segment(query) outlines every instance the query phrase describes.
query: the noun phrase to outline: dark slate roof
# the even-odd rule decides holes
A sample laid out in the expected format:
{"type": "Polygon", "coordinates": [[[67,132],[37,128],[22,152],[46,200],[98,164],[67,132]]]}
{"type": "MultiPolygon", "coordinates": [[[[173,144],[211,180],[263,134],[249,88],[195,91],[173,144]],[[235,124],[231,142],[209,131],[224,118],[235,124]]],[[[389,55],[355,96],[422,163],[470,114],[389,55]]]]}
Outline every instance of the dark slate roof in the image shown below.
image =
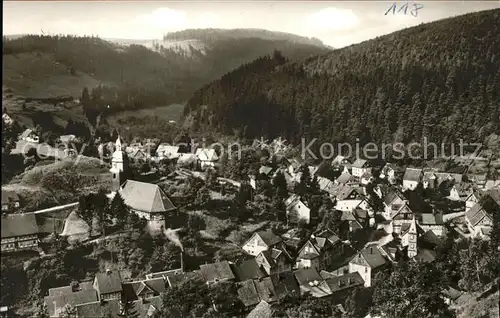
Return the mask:
{"type": "Polygon", "coordinates": [[[422,235],[418,237],[418,241],[431,246],[437,246],[443,241],[431,230],[429,230],[422,235]]]}
{"type": "Polygon", "coordinates": [[[246,307],[253,306],[259,303],[260,299],[254,284],[253,280],[250,279],[245,281],[238,283],[239,288],[238,289],[238,297],[246,307]]]}
{"type": "Polygon", "coordinates": [[[135,210],[152,213],[153,212],[161,212],[174,210],[176,208],[163,190],[158,185],[132,180],[127,180],[122,187],[120,193],[124,199],[125,203],[133,209],[135,210]]]}
{"type": "Polygon", "coordinates": [[[405,171],[403,178],[403,180],[409,181],[413,181],[420,182],[422,177],[422,169],[411,168],[407,168],[405,171]]]}
{"type": "Polygon", "coordinates": [[[272,311],[271,307],[266,301],[262,300],[247,316],[246,318],[271,318],[272,316],[272,311]]]}
{"type": "Polygon", "coordinates": [[[260,278],[265,277],[265,274],[254,259],[249,259],[242,262],[238,264],[230,264],[232,269],[235,276],[238,281],[245,281],[249,279],[260,278]]]}
{"type": "Polygon", "coordinates": [[[267,246],[272,246],[282,241],[282,239],[274,234],[272,231],[262,231],[257,233],[267,246]]]}
{"type": "Polygon", "coordinates": [[[294,273],[290,272],[284,272],[277,275],[277,279],[275,282],[275,290],[278,298],[280,299],[286,295],[294,295],[299,296],[300,292],[300,289],[297,281],[296,281],[294,273]]]}
{"type": "Polygon", "coordinates": [[[312,268],[307,268],[296,270],[294,273],[298,283],[303,286],[308,286],[309,282],[317,281],[319,282],[323,281],[323,279],[316,269],[311,267],[312,268]]]}
{"type": "Polygon", "coordinates": [[[487,216],[486,212],[485,212],[480,203],[476,203],[475,205],[466,212],[465,216],[473,226],[477,225],[485,216],[487,216]]]}
{"type": "Polygon", "coordinates": [[[336,182],[343,184],[350,182],[353,178],[353,176],[349,173],[342,173],[336,180],[336,182]]]}
{"type": "Polygon", "coordinates": [[[1,194],[1,200],[2,204],[7,204],[20,201],[19,200],[19,197],[16,192],[2,189],[1,194]]]}
{"type": "Polygon", "coordinates": [[[80,290],[93,290],[93,281],[86,281],[84,282],[80,282],[79,285],[80,290]]]}
{"type": "Polygon", "coordinates": [[[54,296],[48,296],[43,299],[47,305],[48,310],[51,317],[56,316],[57,312],[63,308],[68,304],[74,306],[91,302],[94,302],[98,300],[96,290],[88,290],[84,291],[74,292],[54,296]]]}
{"type": "Polygon", "coordinates": [[[109,317],[108,314],[112,317],[117,317],[120,313],[120,301],[116,299],[112,299],[102,303],[98,301],[90,302],[82,304],[77,305],[76,308],[77,316],[80,317],[93,317],[91,318],[98,317],[109,317]]]}
{"type": "Polygon", "coordinates": [[[228,261],[224,261],[222,262],[200,265],[200,270],[202,274],[206,281],[221,280],[231,280],[235,278],[228,261]]]}
{"type": "Polygon", "coordinates": [[[26,213],[24,214],[16,214],[2,215],[1,222],[1,238],[17,237],[20,236],[35,235],[39,233],[39,229],[36,221],[35,214],[31,213],[26,213]]]}
{"type": "Polygon", "coordinates": [[[158,278],[154,279],[148,279],[143,281],[143,283],[147,286],[153,291],[158,294],[162,293],[166,291],[166,287],[165,280],[162,278],[158,278]]]}
{"type": "Polygon", "coordinates": [[[376,268],[382,266],[386,264],[386,260],[383,256],[382,254],[377,247],[378,246],[369,246],[365,248],[361,251],[362,255],[367,262],[371,268],[376,268]]]}
{"type": "Polygon", "coordinates": [[[435,260],[436,258],[437,253],[435,251],[428,249],[419,249],[417,254],[414,259],[417,261],[426,262],[431,262],[435,260]]]}
{"type": "Polygon", "coordinates": [[[55,288],[50,288],[48,292],[49,294],[49,296],[57,296],[71,293],[73,292],[72,287],[68,285],[68,286],[57,287],[55,288]]]}
{"type": "Polygon", "coordinates": [[[355,273],[351,273],[340,276],[336,276],[325,279],[332,292],[340,291],[341,290],[351,288],[358,286],[362,286],[364,283],[364,281],[358,272],[353,272],[355,273]]]}
{"type": "Polygon", "coordinates": [[[443,216],[442,214],[438,213],[422,213],[421,216],[421,220],[420,224],[425,225],[444,225],[443,216]]]}
{"type": "Polygon", "coordinates": [[[365,167],[366,163],[367,165],[367,160],[361,159],[357,159],[352,165],[352,167],[361,168],[365,167]]]}
{"type": "Polygon", "coordinates": [[[265,301],[269,303],[276,301],[278,298],[275,287],[271,278],[269,277],[265,277],[267,278],[255,279],[253,281],[256,289],[260,299],[265,301]]]}
{"type": "Polygon", "coordinates": [[[122,291],[122,284],[121,277],[119,273],[115,271],[111,271],[106,273],[98,273],[94,276],[97,281],[97,285],[98,289],[101,294],[113,293],[122,291]]]}
{"type": "Polygon", "coordinates": [[[405,200],[405,198],[401,192],[397,189],[390,187],[392,188],[389,188],[383,187],[385,191],[383,192],[387,191],[383,199],[385,204],[388,206],[396,199],[399,197],[401,200],[405,200]]]}

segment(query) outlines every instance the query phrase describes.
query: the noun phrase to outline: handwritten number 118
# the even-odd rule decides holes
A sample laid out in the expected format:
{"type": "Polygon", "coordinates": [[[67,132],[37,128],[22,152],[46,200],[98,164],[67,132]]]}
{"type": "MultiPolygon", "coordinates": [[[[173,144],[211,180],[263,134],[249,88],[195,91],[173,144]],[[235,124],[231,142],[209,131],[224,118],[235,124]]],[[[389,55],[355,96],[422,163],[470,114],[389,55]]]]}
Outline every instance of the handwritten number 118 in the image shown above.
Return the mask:
{"type": "MultiPolygon", "coordinates": [[[[397,6],[397,4],[395,3],[386,11],[385,15],[388,15],[392,10],[392,14],[394,15],[397,13],[403,12],[404,15],[406,15],[408,11],[408,3],[403,4],[396,12],[397,6]]],[[[415,17],[419,16],[418,15],[418,10],[422,9],[423,7],[423,5],[418,3],[414,3],[413,5],[413,9],[411,11],[410,9],[410,14],[415,17]]]]}

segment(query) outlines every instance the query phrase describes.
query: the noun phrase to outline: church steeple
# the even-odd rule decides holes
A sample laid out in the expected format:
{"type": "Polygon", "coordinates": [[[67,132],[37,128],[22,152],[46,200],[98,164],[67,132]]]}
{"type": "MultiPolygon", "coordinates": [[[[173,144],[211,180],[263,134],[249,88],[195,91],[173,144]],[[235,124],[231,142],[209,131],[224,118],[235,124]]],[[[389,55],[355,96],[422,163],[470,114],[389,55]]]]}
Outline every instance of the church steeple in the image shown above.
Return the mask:
{"type": "Polygon", "coordinates": [[[115,143],[115,151],[122,151],[122,145],[120,136],[119,134],[115,143]]]}
{"type": "Polygon", "coordinates": [[[112,156],[112,165],[110,171],[112,174],[112,185],[113,191],[119,191],[121,184],[125,181],[124,174],[128,169],[128,159],[126,153],[122,149],[122,143],[119,134],[115,144],[115,150],[112,156]]]}
{"type": "Polygon", "coordinates": [[[408,231],[408,257],[411,258],[415,257],[418,253],[417,244],[418,235],[417,224],[415,216],[413,216],[413,218],[410,224],[410,227],[408,231]]]}

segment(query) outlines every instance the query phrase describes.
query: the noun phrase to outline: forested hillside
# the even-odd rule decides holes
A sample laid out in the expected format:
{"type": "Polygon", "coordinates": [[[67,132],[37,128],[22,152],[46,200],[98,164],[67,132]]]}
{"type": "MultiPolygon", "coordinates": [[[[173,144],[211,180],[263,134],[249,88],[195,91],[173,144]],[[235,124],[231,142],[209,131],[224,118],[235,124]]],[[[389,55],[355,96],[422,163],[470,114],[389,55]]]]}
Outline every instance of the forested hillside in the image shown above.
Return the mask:
{"type": "MultiPolygon", "coordinates": [[[[183,101],[198,88],[239,66],[260,56],[272,53],[277,48],[293,59],[301,59],[316,54],[328,51],[326,47],[316,44],[307,44],[308,39],[304,39],[304,44],[295,41],[289,41],[286,36],[277,35],[272,39],[253,37],[228,37],[211,29],[211,39],[219,39],[206,44],[203,54],[189,55],[158,45],[156,50],[137,45],[123,46],[94,37],[54,36],[40,36],[32,35],[3,40],[3,85],[13,90],[15,94],[28,97],[43,98],[66,95],[81,97],[83,88],[87,87],[90,93],[98,86],[93,107],[100,108],[110,106],[111,111],[161,106],[183,101]]],[[[190,34],[203,39],[203,30],[192,30],[190,34]]]]}
{"type": "Polygon", "coordinates": [[[271,31],[260,29],[210,29],[192,29],[175,32],[170,33],[164,36],[164,41],[196,39],[208,44],[223,40],[249,38],[259,38],[264,40],[279,41],[284,41],[284,40],[301,44],[312,45],[323,47],[323,43],[318,39],[314,38],[307,38],[293,34],[282,32],[271,31]]]}
{"type": "Polygon", "coordinates": [[[486,135],[500,131],[500,9],[469,14],[418,26],[298,62],[287,62],[279,54],[250,63],[197,91],[184,109],[195,129],[212,129],[229,134],[235,133],[250,138],[266,135],[272,137],[280,135],[299,144],[302,137],[334,142],[354,140],[383,142],[420,140],[424,136],[431,140],[456,141],[461,138],[466,142],[483,141],[486,135]]]}

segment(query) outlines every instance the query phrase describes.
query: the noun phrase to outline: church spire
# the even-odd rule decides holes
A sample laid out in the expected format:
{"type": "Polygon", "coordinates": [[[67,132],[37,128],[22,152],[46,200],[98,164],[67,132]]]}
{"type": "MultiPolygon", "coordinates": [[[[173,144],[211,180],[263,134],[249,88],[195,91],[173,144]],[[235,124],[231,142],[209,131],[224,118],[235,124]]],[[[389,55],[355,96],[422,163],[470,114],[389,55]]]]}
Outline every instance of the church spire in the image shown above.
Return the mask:
{"type": "Polygon", "coordinates": [[[116,141],[115,144],[115,151],[122,151],[122,144],[121,139],[119,133],[116,141]]]}

